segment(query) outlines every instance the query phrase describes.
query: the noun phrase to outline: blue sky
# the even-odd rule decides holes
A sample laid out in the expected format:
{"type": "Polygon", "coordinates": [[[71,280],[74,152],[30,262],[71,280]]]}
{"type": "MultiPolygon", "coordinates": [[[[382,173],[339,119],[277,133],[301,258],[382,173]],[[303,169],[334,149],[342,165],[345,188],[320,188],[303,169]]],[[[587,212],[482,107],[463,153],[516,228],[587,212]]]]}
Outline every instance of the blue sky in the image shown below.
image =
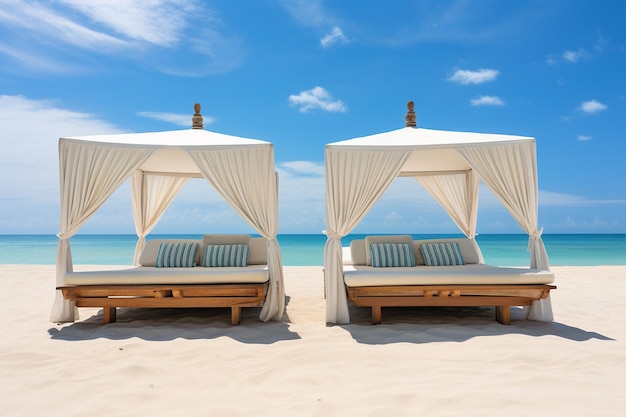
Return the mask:
{"type": "MultiPolygon", "coordinates": [[[[128,0],[0,0],[0,197],[0,234],[59,232],[58,137],[190,128],[194,102],[200,102],[207,130],[273,142],[280,179],[280,233],[320,233],[325,227],[324,144],[403,127],[407,100],[414,100],[418,126],[433,129],[524,135],[537,138],[540,198],[539,223],[546,233],[626,233],[626,27],[626,3],[622,1],[517,1],[483,0],[383,1],[258,0],[254,1],[128,0]]],[[[455,225],[413,179],[399,178],[354,233],[457,233],[455,225]]],[[[154,233],[248,232],[252,231],[204,182],[195,179],[179,194],[154,233]]],[[[134,233],[128,185],[123,186],[78,233],[134,233]]],[[[521,233],[521,229],[488,191],[481,189],[478,233],[521,233]]]]}

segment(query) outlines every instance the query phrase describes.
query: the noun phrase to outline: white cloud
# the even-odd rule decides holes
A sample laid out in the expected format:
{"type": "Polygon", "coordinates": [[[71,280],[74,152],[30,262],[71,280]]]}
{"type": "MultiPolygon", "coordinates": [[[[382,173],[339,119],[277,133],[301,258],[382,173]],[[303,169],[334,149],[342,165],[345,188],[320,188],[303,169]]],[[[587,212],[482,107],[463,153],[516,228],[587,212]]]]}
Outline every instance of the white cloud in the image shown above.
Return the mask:
{"type": "MultiPolygon", "coordinates": [[[[15,48],[0,43],[0,54],[4,54],[6,55],[19,64],[18,72],[22,75],[24,71],[31,71],[35,70],[41,72],[45,72],[46,74],[55,73],[65,74],[66,73],[75,73],[81,70],[78,66],[65,62],[61,62],[53,58],[49,58],[39,53],[26,50],[22,48],[15,48]]],[[[2,71],[15,71],[15,69],[13,68],[4,67],[2,71]]]]}
{"type": "Polygon", "coordinates": [[[606,110],[608,107],[594,99],[587,101],[581,103],[579,109],[585,113],[592,114],[593,114],[606,110]]]}
{"type": "MultiPolygon", "coordinates": [[[[187,127],[191,127],[192,121],[192,114],[182,114],[163,112],[155,112],[145,111],[137,113],[140,116],[150,118],[157,120],[163,121],[177,125],[187,127]]],[[[214,122],[216,119],[209,117],[203,115],[203,122],[205,126],[210,124],[214,122]]]]}
{"type": "Polygon", "coordinates": [[[0,154],[0,210],[0,233],[58,233],[59,215],[58,137],[81,136],[95,134],[122,133],[122,130],[90,114],[64,109],[58,103],[48,100],[34,100],[21,96],[0,96],[0,145],[3,150],[0,154]]]}
{"type": "Polygon", "coordinates": [[[348,38],[344,34],[341,28],[337,26],[332,28],[331,32],[325,35],[320,41],[323,48],[327,48],[337,43],[349,43],[348,38]]]}
{"type": "Polygon", "coordinates": [[[578,135],[577,138],[577,140],[582,141],[587,141],[592,139],[592,136],[580,135],[578,135]]]}
{"type": "Polygon", "coordinates": [[[77,60],[86,63],[85,55],[76,55],[76,48],[95,55],[112,55],[118,58],[133,60],[148,68],[170,74],[186,76],[200,76],[228,71],[240,65],[243,59],[243,48],[240,40],[222,35],[218,31],[220,23],[204,3],[190,0],[119,0],[115,1],[103,0],[60,0],[56,2],[33,0],[25,7],[24,2],[16,0],[3,0],[3,8],[0,12],[0,27],[19,32],[21,36],[10,37],[0,51],[31,71],[47,72],[49,67],[64,66],[69,73],[77,60]],[[36,58],[41,62],[42,66],[33,66],[28,64],[38,64],[36,58]]]}
{"type": "Polygon", "coordinates": [[[332,19],[328,16],[327,12],[323,9],[320,0],[282,0],[280,3],[295,20],[304,26],[319,26],[323,25],[332,19]]]}
{"type": "Polygon", "coordinates": [[[126,38],[140,41],[164,47],[172,47],[181,41],[184,36],[183,32],[188,23],[188,19],[195,14],[202,13],[210,16],[210,12],[201,9],[197,2],[187,1],[179,1],[153,0],[149,2],[133,0],[92,0],[88,1],[78,0],[60,0],[61,3],[83,14],[91,20],[110,29],[126,38]]]}
{"type": "Polygon", "coordinates": [[[546,58],[546,63],[549,65],[555,65],[558,63],[558,59],[556,58],[552,55],[547,55],[546,58]]]}
{"type": "Polygon", "coordinates": [[[600,205],[621,205],[626,204],[626,200],[591,200],[584,197],[570,194],[560,193],[540,190],[538,199],[540,206],[545,207],[582,207],[600,205]]]}
{"type": "Polygon", "coordinates": [[[279,167],[290,173],[315,175],[322,176],[326,175],[325,174],[325,168],[323,164],[321,164],[309,161],[292,161],[279,164],[279,167]]]}
{"type": "Polygon", "coordinates": [[[61,12],[49,7],[45,4],[37,1],[31,2],[26,6],[21,1],[9,0],[4,3],[4,10],[0,11],[0,21],[5,25],[27,30],[32,34],[43,36],[47,39],[57,39],[64,43],[82,48],[95,50],[101,48],[120,47],[124,46],[125,41],[116,37],[88,27],[71,19],[61,12]]]}
{"type": "Polygon", "coordinates": [[[590,59],[591,55],[584,49],[580,48],[576,51],[567,51],[563,52],[562,56],[563,58],[566,62],[575,63],[582,59],[590,59]]]}
{"type": "Polygon", "coordinates": [[[475,98],[470,100],[470,104],[473,106],[480,106],[484,105],[493,106],[503,106],[506,104],[499,97],[495,96],[480,96],[482,97],[475,98]]]}
{"type": "Polygon", "coordinates": [[[495,80],[499,74],[499,71],[491,69],[479,69],[478,71],[464,70],[458,70],[450,77],[447,79],[450,81],[465,85],[474,84],[478,84],[495,80]]]}
{"type": "Polygon", "coordinates": [[[311,89],[301,92],[296,95],[289,95],[289,101],[290,105],[299,107],[300,112],[306,112],[313,109],[321,109],[330,112],[344,112],[348,109],[341,100],[334,100],[330,94],[323,87],[317,86],[311,89]]]}

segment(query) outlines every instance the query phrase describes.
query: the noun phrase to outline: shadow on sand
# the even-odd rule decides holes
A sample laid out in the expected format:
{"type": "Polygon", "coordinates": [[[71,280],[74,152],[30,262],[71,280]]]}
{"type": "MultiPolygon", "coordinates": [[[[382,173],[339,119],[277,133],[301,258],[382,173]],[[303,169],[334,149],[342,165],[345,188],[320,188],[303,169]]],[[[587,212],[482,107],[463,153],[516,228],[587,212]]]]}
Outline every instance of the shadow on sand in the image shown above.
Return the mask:
{"type": "Polygon", "coordinates": [[[484,307],[457,307],[383,308],[382,324],[372,326],[371,321],[371,309],[350,306],[351,324],[339,326],[351,334],[355,341],[366,344],[414,343],[418,344],[438,342],[461,342],[474,338],[517,334],[535,337],[558,337],[578,342],[594,339],[608,341],[615,340],[604,335],[556,322],[541,322],[525,320],[523,308],[511,308],[511,325],[503,325],[495,321],[494,308],[484,307]]]}
{"type": "Polygon", "coordinates": [[[262,322],[259,318],[261,307],[242,308],[240,325],[234,327],[230,323],[230,308],[180,308],[172,309],[162,308],[158,309],[140,308],[119,308],[117,312],[117,321],[106,325],[102,325],[102,311],[81,321],[69,324],[62,324],[47,330],[53,340],[78,341],[100,339],[121,340],[135,338],[151,341],[166,341],[178,339],[194,340],[227,337],[240,342],[250,344],[271,344],[281,341],[299,340],[300,336],[289,329],[290,319],[286,313],[280,321],[262,322]]]}

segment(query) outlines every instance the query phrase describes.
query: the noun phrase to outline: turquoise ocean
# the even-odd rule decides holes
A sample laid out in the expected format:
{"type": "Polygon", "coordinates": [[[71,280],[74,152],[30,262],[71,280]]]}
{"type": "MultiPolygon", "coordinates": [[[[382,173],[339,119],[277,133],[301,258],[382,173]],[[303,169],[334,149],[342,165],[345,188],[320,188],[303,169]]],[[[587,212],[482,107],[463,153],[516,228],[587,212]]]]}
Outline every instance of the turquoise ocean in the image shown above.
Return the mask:
{"type": "MultiPolygon", "coordinates": [[[[626,265],[626,234],[544,234],[543,239],[547,250],[551,265],[585,266],[608,265],[626,265]]],[[[131,265],[137,237],[133,235],[77,235],[70,238],[74,264],[103,265],[131,265]]],[[[0,264],[55,264],[58,239],[55,235],[0,235],[0,264]]],[[[527,251],[528,237],[523,234],[486,234],[477,236],[477,240],[487,264],[509,266],[528,266],[530,257],[527,251]]],[[[284,266],[323,266],[323,252],[326,236],[322,234],[286,234],[278,236],[284,266]]],[[[201,238],[201,235],[155,235],[147,238],[201,238]]],[[[351,240],[367,236],[354,234],[342,238],[342,246],[348,246],[351,240]]],[[[415,239],[455,237],[462,235],[416,235],[415,239]]]]}

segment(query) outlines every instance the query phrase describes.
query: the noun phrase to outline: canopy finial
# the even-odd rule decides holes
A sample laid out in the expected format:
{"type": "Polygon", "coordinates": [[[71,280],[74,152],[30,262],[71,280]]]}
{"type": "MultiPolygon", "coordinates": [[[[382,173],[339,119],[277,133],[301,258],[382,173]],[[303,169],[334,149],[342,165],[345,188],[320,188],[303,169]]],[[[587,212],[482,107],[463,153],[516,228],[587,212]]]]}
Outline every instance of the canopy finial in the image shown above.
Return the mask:
{"type": "Polygon", "coordinates": [[[200,115],[201,106],[198,102],[194,104],[194,109],[195,113],[192,117],[192,129],[203,129],[203,118],[201,114],[200,115]]]}
{"type": "Polygon", "coordinates": [[[405,118],[405,126],[408,127],[415,127],[417,126],[416,121],[416,115],[414,111],[414,102],[412,101],[408,101],[407,106],[408,110],[406,115],[405,118]]]}

